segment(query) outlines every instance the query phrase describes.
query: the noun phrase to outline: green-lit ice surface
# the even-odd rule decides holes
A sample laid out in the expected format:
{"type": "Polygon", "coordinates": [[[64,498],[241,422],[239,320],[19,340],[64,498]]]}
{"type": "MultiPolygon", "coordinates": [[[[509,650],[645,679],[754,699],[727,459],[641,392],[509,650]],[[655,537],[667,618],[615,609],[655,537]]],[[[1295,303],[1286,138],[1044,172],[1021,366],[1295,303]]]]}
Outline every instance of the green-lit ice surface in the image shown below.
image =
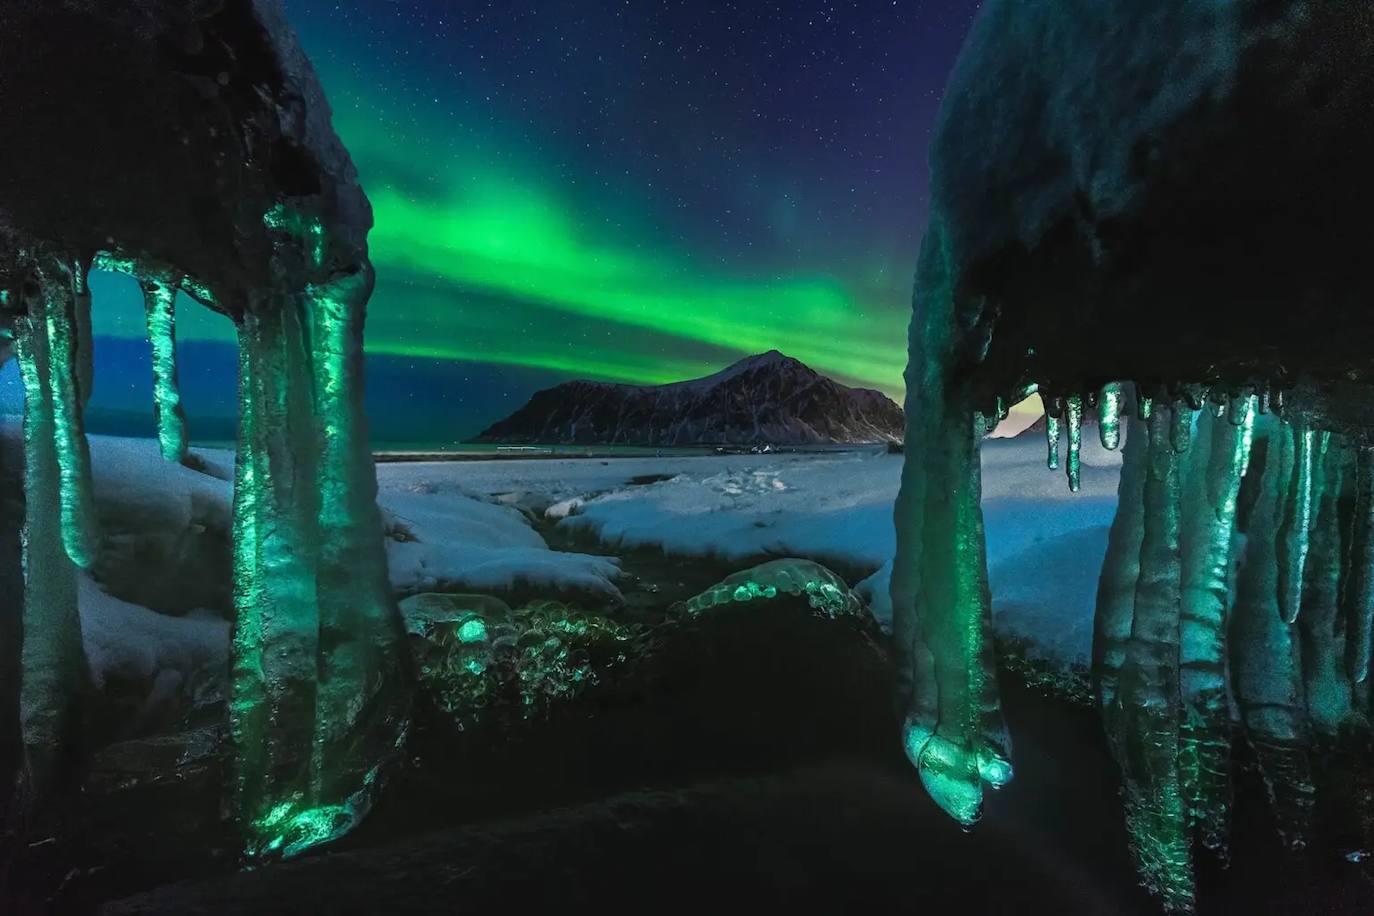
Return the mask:
{"type": "Polygon", "coordinates": [[[950,380],[957,359],[950,255],[941,225],[937,220],[927,232],[918,269],[911,337],[911,362],[907,372],[907,441],[921,446],[908,450],[896,509],[897,547],[892,580],[895,644],[899,656],[904,748],[934,801],[960,822],[970,826],[980,818],[985,783],[996,789],[1011,779],[1010,742],[1002,721],[995,683],[995,661],[990,635],[991,603],[987,580],[981,497],[979,443],[985,428],[968,393],[950,380]]]}
{"type": "Polygon", "coordinates": [[[683,611],[688,616],[698,615],[723,605],[773,599],[781,595],[806,598],[808,603],[816,612],[831,618],[864,614],[864,605],[850,590],[845,581],[828,569],[812,561],[788,558],[769,562],[732,575],[684,604],[683,611]]]}
{"type": "Polygon", "coordinates": [[[151,345],[154,380],[154,406],[158,437],[163,457],[169,461],[182,462],[187,458],[188,440],[185,415],[181,403],[177,374],[175,316],[175,301],[178,284],[168,278],[148,276],[142,282],[148,337],[151,345]]]}
{"type": "Polygon", "coordinates": [[[400,666],[402,629],[387,580],[374,476],[361,413],[361,352],[363,313],[373,279],[367,263],[325,273],[329,241],[318,222],[281,209],[265,214],[266,224],[281,233],[282,258],[295,254],[305,261],[301,275],[320,278],[302,288],[271,289],[249,299],[240,328],[240,430],[236,469],[234,519],[235,624],[231,655],[230,725],[234,751],[232,794],[234,812],[247,835],[248,855],[290,855],[347,832],[370,808],[379,768],[394,756],[406,729],[406,676],[400,666]]]}
{"type": "Polygon", "coordinates": [[[1361,676],[1369,598],[1366,548],[1373,523],[1360,487],[1367,487],[1368,450],[1337,435],[1260,412],[1260,397],[1232,395],[1225,409],[1198,412],[1182,400],[1154,405],[1149,422],[1134,423],[1127,438],[1119,505],[1100,582],[1094,643],[1094,678],[1111,748],[1122,768],[1130,839],[1144,882],[1171,910],[1190,910],[1193,899],[1192,850],[1195,842],[1226,857],[1231,803],[1232,708],[1236,711],[1263,775],[1281,834],[1291,847],[1303,846],[1311,828],[1315,795],[1309,753],[1318,735],[1329,739],[1367,722],[1369,695],[1361,676]]]}
{"type": "Polygon", "coordinates": [[[419,594],[401,601],[422,689],[457,730],[468,732],[541,721],[564,706],[603,691],[615,692],[637,668],[669,645],[686,626],[734,615],[743,616],[770,604],[789,602],[807,606],[814,617],[828,621],[845,620],[878,629],[867,607],[836,574],[813,561],[789,558],[768,562],[730,576],[687,601],[673,605],[666,620],[653,626],[627,624],[556,601],[536,601],[514,610],[498,599],[482,595],[419,594]]]}
{"type": "Polygon", "coordinates": [[[36,295],[22,297],[15,329],[15,343],[24,390],[25,492],[23,631],[21,658],[20,720],[26,757],[24,771],[30,797],[41,798],[47,794],[64,750],[71,742],[76,722],[76,706],[86,671],[77,601],[77,563],[90,560],[90,482],[84,435],[80,432],[81,390],[89,391],[89,375],[76,372],[89,359],[79,330],[89,322],[76,322],[73,312],[90,304],[76,279],[77,265],[43,253],[24,258],[37,278],[36,295]]]}

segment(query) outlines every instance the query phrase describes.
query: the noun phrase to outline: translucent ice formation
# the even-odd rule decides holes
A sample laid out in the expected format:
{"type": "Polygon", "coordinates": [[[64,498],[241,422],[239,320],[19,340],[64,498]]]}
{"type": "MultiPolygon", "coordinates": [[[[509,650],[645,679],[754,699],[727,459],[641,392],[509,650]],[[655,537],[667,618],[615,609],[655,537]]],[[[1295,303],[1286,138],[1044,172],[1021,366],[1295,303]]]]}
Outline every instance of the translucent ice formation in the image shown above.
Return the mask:
{"type": "Polygon", "coordinates": [[[730,576],[715,586],[686,602],[684,609],[687,615],[697,615],[718,606],[774,598],[780,595],[803,596],[818,614],[831,618],[843,616],[861,616],[867,612],[862,601],[850,591],[847,583],[830,570],[812,561],[800,559],[782,559],[763,564],[730,576]]]}
{"type": "Polygon", "coordinates": [[[111,6],[56,0],[6,8],[0,70],[7,117],[24,127],[0,145],[0,321],[18,349],[26,401],[26,577],[22,677],[15,703],[23,710],[30,782],[41,788],[69,741],[83,664],[74,593],[76,567],[91,567],[98,549],[82,410],[92,388],[88,272],[92,264],[133,275],[144,289],[160,442],[167,459],[184,460],[188,445],[176,379],[174,296],[180,290],[235,322],[240,343],[240,427],[234,502],[234,627],[229,722],[232,739],[229,812],[242,831],[249,855],[289,855],[341,834],[366,811],[406,729],[410,680],[401,622],[389,586],[362,405],[362,323],[373,280],[366,247],[372,216],[349,157],[331,128],[330,107],[276,0],[183,5],[137,0],[111,6]],[[73,124],[88,125],[82,143],[52,143],[73,124]],[[81,59],[83,67],[52,69],[58,59],[81,59]]]}
{"type": "Polygon", "coordinates": [[[1374,563],[1370,444],[1374,330],[1364,318],[1374,287],[1362,269],[1364,227],[1374,201],[1367,163],[1374,155],[1374,127],[1360,115],[1374,103],[1374,83],[1317,76],[1308,63],[1318,48],[1327,74],[1369,58],[1374,32],[1345,6],[1282,2],[1151,3],[990,0],[983,5],[946,92],[931,149],[931,218],[917,267],[907,379],[907,459],[896,515],[897,543],[892,590],[905,745],[933,799],[964,824],[977,818],[985,785],[1011,773],[997,720],[988,644],[978,438],[1015,393],[1035,387],[1044,399],[1051,468],[1065,431],[1068,486],[1079,486],[1083,412],[1095,408],[1103,446],[1118,446],[1127,383],[1135,390],[1116,518],[1100,580],[1092,674],[1109,743],[1122,771],[1126,818],[1141,876],[1171,910],[1193,906],[1192,862],[1198,844],[1224,853],[1229,821],[1233,710],[1260,765],[1285,837],[1296,846],[1308,832],[1314,790],[1308,754],[1313,739],[1368,728],[1374,563]]]}

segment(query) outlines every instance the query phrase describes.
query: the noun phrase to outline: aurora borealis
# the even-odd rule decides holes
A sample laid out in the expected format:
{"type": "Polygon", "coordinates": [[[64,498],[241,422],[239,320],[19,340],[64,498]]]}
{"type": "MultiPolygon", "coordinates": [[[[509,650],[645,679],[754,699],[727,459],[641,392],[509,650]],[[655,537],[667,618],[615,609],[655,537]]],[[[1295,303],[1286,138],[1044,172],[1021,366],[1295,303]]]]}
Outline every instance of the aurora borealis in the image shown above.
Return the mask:
{"type": "MultiPolygon", "coordinates": [[[[742,356],[777,348],[842,381],[880,388],[900,399],[912,274],[926,215],[926,144],[949,68],[978,4],[973,0],[727,2],[723,0],[551,0],[529,3],[398,0],[360,4],[286,0],[287,9],[329,95],[337,129],[356,161],[376,215],[371,241],[379,283],[368,313],[369,413],[382,439],[465,436],[521,403],[534,389],[574,377],[652,384],[707,374],[742,356]]],[[[205,343],[231,340],[229,324],[192,306],[179,314],[181,346],[203,345],[184,373],[194,436],[197,413],[227,413],[232,404],[232,355],[205,343]]],[[[96,278],[96,330],[110,355],[144,335],[132,285],[96,278]]],[[[146,363],[122,356],[124,373],[96,391],[96,410],[141,410],[148,394],[146,363]]]]}

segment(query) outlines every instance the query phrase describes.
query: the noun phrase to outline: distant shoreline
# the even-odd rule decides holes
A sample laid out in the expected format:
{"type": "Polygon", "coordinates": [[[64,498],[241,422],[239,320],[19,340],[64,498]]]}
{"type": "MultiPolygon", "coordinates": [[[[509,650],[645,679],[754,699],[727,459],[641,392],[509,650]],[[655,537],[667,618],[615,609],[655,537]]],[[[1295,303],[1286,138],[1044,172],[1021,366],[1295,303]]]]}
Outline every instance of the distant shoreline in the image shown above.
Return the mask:
{"type": "Polygon", "coordinates": [[[884,443],[844,443],[825,445],[804,445],[772,447],[768,452],[753,452],[747,447],[727,445],[715,446],[684,446],[664,447],[615,445],[583,446],[488,446],[472,448],[461,445],[451,450],[421,449],[376,449],[372,454],[377,463],[469,461],[557,460],[674,458],[798,454],[832,454],[887,448],[884,443]]]}

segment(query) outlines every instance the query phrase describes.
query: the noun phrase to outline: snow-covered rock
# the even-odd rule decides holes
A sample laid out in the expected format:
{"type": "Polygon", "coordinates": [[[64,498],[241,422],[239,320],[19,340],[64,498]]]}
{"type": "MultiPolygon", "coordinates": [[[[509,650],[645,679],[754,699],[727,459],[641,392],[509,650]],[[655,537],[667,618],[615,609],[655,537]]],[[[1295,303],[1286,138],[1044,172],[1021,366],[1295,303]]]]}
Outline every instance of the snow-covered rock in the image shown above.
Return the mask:
{"type": "Polygon", "coordinates": [[[497,592],[532,591],[549,597],[560,595],[610,603],[621,599],[615,581],[620,571],[616,558],[552,551],[519,508],[491,501],[462,487],[454,478],[464,464],[405,465],[405,473],[391,473],[402,466],[382,465],[379,469],[379,497],[387,524],[387,549],[391,583],[402,592],[447,591],[497,592]]]}

